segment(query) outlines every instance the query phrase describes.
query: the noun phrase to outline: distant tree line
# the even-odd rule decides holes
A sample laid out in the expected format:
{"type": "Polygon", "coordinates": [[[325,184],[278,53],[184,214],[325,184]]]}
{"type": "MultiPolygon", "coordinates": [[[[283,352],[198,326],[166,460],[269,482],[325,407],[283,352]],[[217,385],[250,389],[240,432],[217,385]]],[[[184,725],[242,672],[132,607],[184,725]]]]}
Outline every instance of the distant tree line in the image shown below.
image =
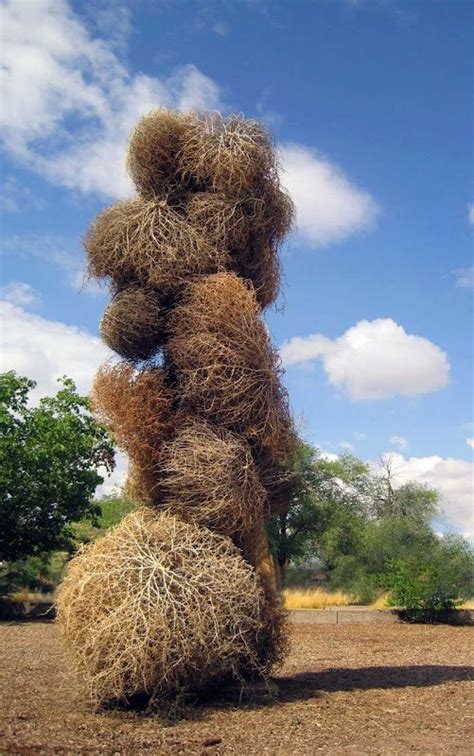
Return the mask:
{"type": "Polygon", "coordinates": [[[328,589],[343,590],[357,596],[361,602],[369,602],[383,592],[391,592],[404,604],[412,595],[425,596],[448,607],[473,594],[473,550],[469,542],[459,535],[438,535],[433,528],[433,519],[440,514],[440,495],[436,490],[415,482],[408,482],[398,487],[394,483],[395,472],[390,457],[382,460],[378,471],[348,453],[335,460],[328,459],[317,449],[301,443],[292,465],[296,483],[292,506],[269,523],[268,536],[280,585],[313,585],[323,581],[328,589]]]}

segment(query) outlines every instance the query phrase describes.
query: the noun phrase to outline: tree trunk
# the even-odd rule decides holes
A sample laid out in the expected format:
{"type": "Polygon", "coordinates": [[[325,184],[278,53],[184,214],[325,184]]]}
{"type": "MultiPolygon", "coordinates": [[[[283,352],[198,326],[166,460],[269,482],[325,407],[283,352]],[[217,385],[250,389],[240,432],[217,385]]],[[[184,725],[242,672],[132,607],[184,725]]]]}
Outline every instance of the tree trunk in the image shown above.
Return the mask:
{"type": "Polygon", "coordinates": [[[285,559],[281,560],[274,556],[273,555],[272,559],[274,575],[275,575],[275,581],[277,590],[282,591],[285,585],[286,577],[289,565],[289,560],[285,559]]]}

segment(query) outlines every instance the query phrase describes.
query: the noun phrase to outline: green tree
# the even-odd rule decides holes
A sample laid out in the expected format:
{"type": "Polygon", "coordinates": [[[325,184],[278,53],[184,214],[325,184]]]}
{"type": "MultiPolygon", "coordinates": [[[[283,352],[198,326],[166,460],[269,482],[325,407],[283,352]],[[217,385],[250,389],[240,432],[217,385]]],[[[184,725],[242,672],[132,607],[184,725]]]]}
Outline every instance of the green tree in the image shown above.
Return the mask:
{"type": "MultiPolygon", "coordinates": [[[[266,526],[270,550],[273,556],[278,582],[283,586],[290,562],[321,555],[321,544],[326,543],[326,555],[337,551],[351,537],[347,523],[354,522],[355,529],[366,514],[370,478],[368,466],[351,455],[344,455],[336,460],[329,460],[321,455],[320,451],[306,444],[300,443],[291,468],[295,478],[294,493],[288,510],[274,517],[266,526]]],[[[348,542],[344,547],[349,551],[353,546],[348,542]]]]}
{"type": "Polygon", "coordinates": [[[55,397],[43,397],[35,408],[28,405],[29,392],[36,386],[35,382],[11,372],[0,374],[0,561],[12,561],[58,549],[72,549],[74,538],[70,523],[83,519],[96,520],[101,508],[92,499],[95,489],[103,480],[97,469],[101,466],[110,472],[114,465],[113,447],[104,428],[95,421],[90,412],[87,398],[78,395],[73,381],[65,377],[60,380],[62,386],[55,397]]]}
{"type": "Polygon", "coordinates": [[[440,495],[437,491],[417,482],[410,481],[399,487],[395,487],[396,467],[393,455],[387,455],[381,459],[381,469],[379,473],[374,475],[371,502],[370,513],[375,519],[405,517],[419,524],[429,523],[439,512],[440,495]]]}
{"type": "Polygon", "coordinates": [[[407,555],[396,554],[386,563],[384,571],[380,578],[380,583],[390,592],[389,603],[394,606],[403,607],[405,618],[411,621],[431,622],[443,617],[472,595],[473,585],[473,549],[466,540],[458,536],[448,536],[441,538],[434,537],[435,541],[429,550],[418,550],[407,555]]]}

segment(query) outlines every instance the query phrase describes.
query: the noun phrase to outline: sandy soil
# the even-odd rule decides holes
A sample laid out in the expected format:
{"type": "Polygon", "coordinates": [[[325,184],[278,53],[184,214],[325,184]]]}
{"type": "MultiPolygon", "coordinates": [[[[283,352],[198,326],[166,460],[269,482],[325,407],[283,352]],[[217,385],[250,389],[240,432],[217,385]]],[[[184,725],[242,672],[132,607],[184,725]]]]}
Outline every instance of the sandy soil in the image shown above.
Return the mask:
{"type": "Polygon", "coordinates": [[[293,651],[277,680],[280,692],[278,700],[237,702],[216,700],[190,708],[185,719],[174,724],[135,712],[113,711],[99,714],[89,711],[81,698],[80,684],[70,675],[54,623],[0,623],[0,753],[179,754],[343,754],[471,753],[473,669],[473,629],[468,627],[390,625],[294,625],[293,630],[293,651]]]}

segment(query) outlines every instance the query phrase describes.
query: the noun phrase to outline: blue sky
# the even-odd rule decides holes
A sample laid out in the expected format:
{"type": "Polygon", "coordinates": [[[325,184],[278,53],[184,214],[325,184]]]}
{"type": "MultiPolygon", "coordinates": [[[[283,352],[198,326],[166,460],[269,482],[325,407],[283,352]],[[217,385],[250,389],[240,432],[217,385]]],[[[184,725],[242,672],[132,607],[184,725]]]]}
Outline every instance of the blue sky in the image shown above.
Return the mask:
{"type": "Polygon", "coordinates": [[[182,108],[216,108],[262,118],[274,129],[282,156],[282,179],[296,202],[298,227],[283,252],[285,310],[267,313],[267,321],[287,367],[285,381],[304,436],[333,455],[350,448],[363,459],[374,460],[384,453],[393,452],[400,481],[412,478],[438,486],[445,497],[446,526],[474,535],[471,510],[473,425],[472,372],[472,317],[474,201],[472,151],[472,4],[461,0],[327,0],[113,1],[13,0],[1,1],[4,59],[2,75],[2,287],[4,365],[38,379],[38,393],[53,390],[56,375],[68,372],[86,392],[94,371],[108,352],[96,339],[98,321],[108,298],[96,287],[81,288],[81,236],[99,208],[131,192],[122,164],[128,132],[139,115],[158,105],[182,108]]]}

